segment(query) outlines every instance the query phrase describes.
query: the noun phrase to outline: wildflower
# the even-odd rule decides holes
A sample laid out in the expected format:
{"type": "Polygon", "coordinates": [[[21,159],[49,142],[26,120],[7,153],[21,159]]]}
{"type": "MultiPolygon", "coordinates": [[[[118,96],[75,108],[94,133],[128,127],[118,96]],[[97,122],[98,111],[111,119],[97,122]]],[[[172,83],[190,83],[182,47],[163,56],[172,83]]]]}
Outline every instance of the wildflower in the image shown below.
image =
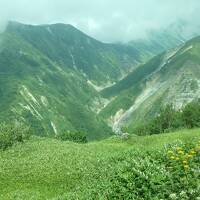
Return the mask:
{"type": "Polygon", "coordinates": [[[170,159],[174,160],[176,158],[173,156],[171,156],[170,159]]]}
{"type": "Polygon", "coordinates": [[[192,158],[194,156],[190,154],[186,156],[189,158],[192,158]]]}
{"type": "Polygon", "coordinates": [[[183,150],[179,150],[178,153],[184,155],[184,151],[183,150]]]}
{"type": "Polygon", "coordinates": [[[189,154],[192,155],[196,154],[197,153],[193,150],[191,150],[189,154]]]}
{"type": "Polygon", "coordinates": [[[175,148],[179,151],[180,151],[184,150],[180,147],[175,148]]]}
{"type": "Polygon", "coordinates": [[[170,199],[177,199],[177,195],[174,193],[169,195],[170,199]]]}
{"type": "Polygon", "coordinates": [[[185,196],[186,194],[186,192],[185,191],[181,191],[180,196],[185,196]]]}
{"type": "Polygon", "coordinates": [[[200,151],[200,145],[199,145],[197,146],[196,147],[196,151],[200,151]]]}
{"type": "Polygon", "coordinates": [[[185,159],[183,162],[183,164],[187,164],[188,163],[185,159]]]}
{"type": "Polygon", "coordinates": [[[189,192],[190,194],[194,194],[195,192],[192,188],[189,192]]]}
{"type": "Polygon", "coordinates": [[[175,159],[176,161],[180,160],[179,157],[176,157],[175,159]]]}
{"type": "Polygon", "coordinates": [[[175,152],[171,151],[166,152],[169,154],[173,154],[175,152]]]}
{"type": "Polygon", "coordinates": [[[189,165],[184,165],[184,169],[186,170],[189,169],[189,165]]]}

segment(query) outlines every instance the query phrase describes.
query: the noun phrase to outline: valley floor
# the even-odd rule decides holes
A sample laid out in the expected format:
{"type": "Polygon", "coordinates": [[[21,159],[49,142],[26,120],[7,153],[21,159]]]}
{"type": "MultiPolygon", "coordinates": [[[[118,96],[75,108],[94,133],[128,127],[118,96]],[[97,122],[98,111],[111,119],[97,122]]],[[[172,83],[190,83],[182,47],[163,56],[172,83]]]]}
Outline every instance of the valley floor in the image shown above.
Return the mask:
{"type": "MultiPolygon", "coordinates": [[[[129,139],[125,141],[114,137],[107,140],[85,144],[76,144],[69,142],[64,142],[52,139],[35,137],[23,144],[19,144],[5,151],[0,151],[0,199],[5,200],[42,200],[46,199],[50,200],[79,199],[130,199],[123,196],[116,196],[116,194],[111,194],[112,188],[112,181],[116,175],[115,172],[120,171],[121,163],[128,166],[131,160],[131,156],[137,156],[139,152],[164,152],[166,144],[183,143],[193,140],[198,141],[200,138],[200,129],[184,130],[173,133],[141,137],[133,136],[129,139]],[[105,188],[103,184],[107,184],[105,188]]],[[[113,192],[118,190],[113,188],[113,192]]]]}

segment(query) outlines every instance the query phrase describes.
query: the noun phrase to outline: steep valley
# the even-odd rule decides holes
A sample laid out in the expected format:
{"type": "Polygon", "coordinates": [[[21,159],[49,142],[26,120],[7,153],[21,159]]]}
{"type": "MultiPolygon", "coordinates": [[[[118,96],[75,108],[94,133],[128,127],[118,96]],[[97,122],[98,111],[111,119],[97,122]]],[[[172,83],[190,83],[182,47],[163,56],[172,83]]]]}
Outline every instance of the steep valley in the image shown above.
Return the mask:
{"type": "Polygon", "coordinates": [[[135,127],[147,121],[157,114],[162,106],[172,103],[178,110],[193,100],[200,98],[200,87],[199,83],[200,77],[199,70],[200,72],[200,59],[199,55],[200,49],[200,38],[198,37],[187,42],[176,49],[169,51],[154,58],[136,70],[114,86],[106,89],[102,92],[103,96],[109,97],[109,95],[114,96],[118,93],[115,99],[102,111],[102,115],[107,116],[108,120],[113,118],[117,120],[112,121],[113,130],[116,132],[121,132],[121,129],[124,125],[131,133],[135,127]],[[125,103],[120,106],[116,106],[121,99],[125,103]],[[119,118],[119,112],[121,113],[119,118]],[[117,118],[113,116],[118,116],[117,118]],[[128,102],[126,107],[127,100],[128,102]]]}
{"type": "Polygon", "coordinates": [[[199,89],[199,77],[198,73],[199,61],[199,38],[184,43],[186,37],[180,36],[174,37],[172,31],[167,30],[163,32],[151,34],[148,40],[133,41],[126,44],[113,44],[103,43],[88,36],[72,26],[63,24],[41,25],[36,26],[23,24],[16,22],[9,22],[6,31],[0,35],[0,121],[15,121],[24,123],[30,126],[34,134],[42,136],[54,136],[67,131],[86,133],[88,140],[107,138],[115,132],[120,133],[122,127],[127,126],[130,132],[136,124],[141,123],[141,119],[145,119],[156,114],[160,106],[157,106],[158,102],[164,104],[173,101],[178,107],[198,97],[199,89]],[[168,52],[162,53],[165,49],[168,52]]]}

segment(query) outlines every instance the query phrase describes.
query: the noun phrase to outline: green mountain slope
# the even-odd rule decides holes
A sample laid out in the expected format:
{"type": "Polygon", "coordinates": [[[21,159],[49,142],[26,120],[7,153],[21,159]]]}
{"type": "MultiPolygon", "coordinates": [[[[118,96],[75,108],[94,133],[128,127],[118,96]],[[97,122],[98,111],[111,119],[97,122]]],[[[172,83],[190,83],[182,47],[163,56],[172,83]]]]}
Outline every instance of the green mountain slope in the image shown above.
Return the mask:
{"type": "Polygon", "coordinates": [[[105,83],[113,83],[121,78],[143,61],[143,59],[140,55],[140,53],[137,49],[133,47],[128,45],[114,44],[105,44],[94,39],[86,35],[72,26],[70,25],[60,24],[46,25],[36,26],[20,24],[15,22],[10,22],[7,28],[7,32],[16,34],[22,38],[54,62],[58,64],[63,69],[69,68],[75,71],[81,72],[87,79],[95,84],[100,85],[105,85],[105,83]]]}
{"type": "MultiPolygon", "coordinates": [[[[72,26],[63,24],[43,25],[38,26],[26,25],[15,22],[10,22],[7,27],[6,31],[0,35],[0,121],[11,120],[22,121],[30,125],[37,135],[54,135],[66,131],[79,131],[87,133],[88,139],[98,139],[106,137],[113,133],[107,123],[107,119],[121,109],[126,110],[131,107],[142,89],[140,84],[144,77],[154,71],[161,61],[162,57],[158,56],[142,67],[137,67],[151,57],[156,53],[162,51],[157,43],[149,48],[142,42],[134,45],[128,44],[106,44],[98,41],[86,35],[72,26]],[[152,48],[158,50],[152,54],[152,48]],[[130,88],[135,91],[130,94],[130,88]],[[114,85],[113,87],[106,89],[110,85],[114,85]],[[113,100],[116,95],[118,97],[113,100]]],[[[179,40],[172,37],[167,37],[167,41],[174,41],[170,44],[179,44],[179,40]]],[[[170,48],[172,46],[166,46],[167,42],[163,43],[163,39],[158,41],[166,48],[170,48]]]]}
{"type": "Polygon", "coordinates": [[[117,133],[123,126],[128,126],[129,131],[133,130],[135,126],[141,123],[156,115],[162,105],[173,103],[178,108],[179,108],[196,98],[200,97],[200,57],[200,36],[187,42],[178,48],[167,52],[157,56],[142,66],[138,68],[121,81],[114,86],[106,89],[102,92],[103,96],[109,98],[115,97],[105,109],[100,113],[105,117],[107,117],[117,133]]]}
{"type": "Polygon", "coordinates": [[[131,45],[115,44],[106,44],[98,41],[86,35],[72,26],[63,24],[43,25],[38,26],[26,25],[15,22],[9,22],[6,31],[0,37],[0,92],[1,96],[0,103],[0,121],[11,120],[22,121],[30,125],[37,135],[53,135],[58,134],[64,131],[79,131],[88,133],[88,139],[98,139],[110,135],[112,131],[108,126],[103,117],[97,114],[109,103],[109,100],[100,96],[99,91],[121,79],[150,57],[149,50],[144,51],[142,44],[135,47],[131,45]]]}
{"type": "Polygon", "coordinates": [[[173,24],[174,28],[168,27],[164,30],[160,30],[149,33],[146,39],[133,41],[126,44],[108,44],[100,42],[88,36],[72,26],[63,24],[43,25],[38,26],[26,25],[15,22],[10,22],[7,27],[7,32],[17,34],[37,49],[54,62],[58,63],[63,68],[67,67],[80,72],[89,80],[96,89],[100,89],[115,83],[117,81],[125,76],[131,71],[138,67],[141,63],[145,63],[149,59],[158,54],[164,51],[175,47],[183,43],[189,38],[179,33],[181,29],[178,24],[173,24]]]}
{"type": "Polygon", "coordinates": [[[4,33],[1,37],[2,41],[1,45],[0,60],[0,111],[0,121],[11,120],[23,121],[32,127],[35,133],[39,135],[49,135],[58,134],[63,131],[77,131],[88,132],[88,139],[101,138],[107,135],[110,135],[111,131],[107,126],[89,107],[90,103],[93,98],[99,98],[97,92],[88,84],[86,79],[79,73],[67,68],[64,70],[56,63],[52,61],[38,50],[18,36],[12,34],[4,33]]]}

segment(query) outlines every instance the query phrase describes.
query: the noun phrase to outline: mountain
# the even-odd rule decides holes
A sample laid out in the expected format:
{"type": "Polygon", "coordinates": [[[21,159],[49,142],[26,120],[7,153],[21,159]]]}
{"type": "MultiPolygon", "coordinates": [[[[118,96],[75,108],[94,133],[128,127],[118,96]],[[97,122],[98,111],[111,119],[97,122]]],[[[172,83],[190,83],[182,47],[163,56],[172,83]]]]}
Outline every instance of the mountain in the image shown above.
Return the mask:
{"type": "Polygon", "coordinates": [[[117,83],[117,84],[102,91],[102,95],[106,98],[112,99],[105,109],[99,114],[108,119],[115,132],[120,132],[122,127],[126,126],[130,132],[133,131],[136,126],[145,122],[152,117],[155,116],[163,105],[171,103],[178,109],[195,99],[200,97],[200,37],[197,37],[174,49],[167,51],[155,57],[145,64],[139,67],[131,73],[124,79],[117,83]]]}
{"type": "Polygon", "coordinates": [[[100,96],[99,91],[108,86],[121,79],[143,62],[143,58],[137,49],[128,45],[118,44],[106,44],[98,41],[88,36],[70,25],[60,24],[32,26],[14,22],[9,22],[6,31],[0,35],[0,121],[11,120],[21,121],[27,123],[32,129],[35,134],[44,136],[48,135],[51,136],[66,131],[79,131],[87,133],[88,139],[98,139],[106,137],[113,133],[103,118],[97,114],[109,101],[100,96]]]}
{"type": "Polygon", "coordinates": [[[62,132],[75,131],[86,132],[88,140],[99,139],[110,136],[112,132],[110,125],[113,119],[108,124],[108,119],[119,111],[117,115],[121,116],[120,109],[127,110],[134,104],[134,101],[143,89],[140,84],[142,80],[154,71],[162,61],[164,54],[158,56],[144,65],[143,64],[157,53],[180,44],[179,36],[175,39],[170,33],[166,39],[167,42],[163,42],[165,36],[153,45],[148,46],[145,40],[139,42],[124,44],[111,44],[103,43],[92,38],[70,25],[61,24],[43,25],[27,25],[16,22],[9,22],[7,28],[0,36],[0,121],[21,121],[29,125],[35,134],[45,136],[53,136],[62,132]],[[129,93],[134,89],[134,93],[129,93]]]}
{"type": "Polygon", "coordinates": [[[30,44],[51,60],[59,65],[62,69],[69,68],[75,71],[79,71],[81,73],[90,81],[95,85],[102,85],[110,84],[120,79],[130,71],[140,64],[143,60],[138,50],[132,46],[120,44],[106,44],[98,41],[88,36],[72,26],[63,24],[43,25],[36,26],[30,25],[26,25],[14,22],[10,22],[7,28],[7,32],[17,35],[30,44]]]}
{"type": "Polygon", "coordinates": [[[146,56],[151,57],[155,56],[167,50],[172,49],[177,46],[183,45],[185,42],[195,37],[199,36],[200,30],[200,26],[194,26],[189,22],[181,20],[177,20],[177,21],[163,28],[161,28],[157,30],[151,30],[147,31],[146,35],[147,36],[142,39],[134,40],[129,42],[129,45],[133,46],[139,50],[146,56]]]}
{"type": "Polygon", "coordinates": [[[94,89],[88,84],[86,79],[79,74],[67,68],[64,70],[57,64],[51,60],[31,45],[19,37],[13,34],[6,33],[1,36],[2,40],[0,56],[0,93],[1,97],[0,102],[0,117],[1,121],[12,120],[22,121],[30,125],[36,134],[41,135],[49,135],[58,134],[62,131],[80,131],[90,133],[89,138],[100,138],[104,135],[112,133],[103,120],[98,118],[96,115],[88,106],[92,98],[98,97],[98,95],[94,89]]]}

